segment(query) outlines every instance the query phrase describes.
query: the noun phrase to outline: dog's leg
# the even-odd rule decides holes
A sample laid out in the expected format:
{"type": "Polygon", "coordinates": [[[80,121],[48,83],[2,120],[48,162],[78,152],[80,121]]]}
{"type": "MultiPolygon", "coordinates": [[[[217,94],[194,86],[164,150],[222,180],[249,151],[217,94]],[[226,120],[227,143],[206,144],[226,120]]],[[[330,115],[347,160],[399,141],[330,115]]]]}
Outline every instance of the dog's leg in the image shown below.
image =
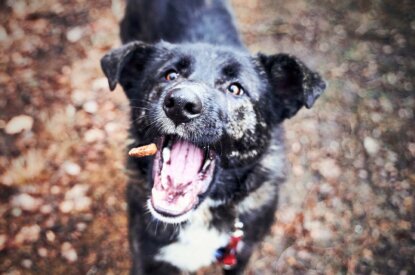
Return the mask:
{"type": "Polygon", "coordinates": [[[137,259],[136,261],[136,257],[133,257],[132,261],[132,265],[130,271],[130,275],[139,275],[143,274],[142,267],[141,269],[141,264],[137,259]]]}
{"type": "Polygon", "coordinates": [[[145,274],[143,270],[143,257],[142,252],[140,248],[140,244],[138,240],[139,239],[138,232],[139,232],[141,223],[137,222],[137,218],[134,214],[133,215],[134,211],[130,211],[129,232],[129,237],[131,253],[132,264],[130,272],[131,275],[140,275],[145,274]]]}
{"type": "Polygon", "coordinates": [[[163,262],[157,262],[153,261],[145,264],[145,269],[144,274],[159,275],[176,275],[181,274],[180,270],[173,266],[167,263],[163,262]]]}
{"type": "Polygon", "coordinates": [[[172,275],[181,274],[179,270],[171,265],[165,263],[155,262],[146,265],[144,271],[142,270],[141,265],[138,260],[133,260],[133,264],[131,269],[130,271],[130,275],[143,275],[147,274],[156,275],[172,275]]]}

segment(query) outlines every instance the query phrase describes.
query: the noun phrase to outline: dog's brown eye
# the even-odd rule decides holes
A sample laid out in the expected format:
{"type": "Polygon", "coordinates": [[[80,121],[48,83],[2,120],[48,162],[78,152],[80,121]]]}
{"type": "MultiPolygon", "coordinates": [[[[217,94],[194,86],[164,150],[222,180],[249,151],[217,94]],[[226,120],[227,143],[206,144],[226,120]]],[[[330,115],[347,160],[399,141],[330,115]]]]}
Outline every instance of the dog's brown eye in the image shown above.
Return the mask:
{"type": "Polygon", "coordinates": [[[239,96],[243,94],[244,92],[243,88],[239,85],[241,84],[236,83],[232,83],[232,84],[228,86],[227,91],[232,94],[234,95],[238,95],[239,96]]]}
{"type": "Polygon", "coordinates": [[[165,78],[166,80],[171,81],[172,81],[178,78],[179,74],[175,71],[174,70],[170,70],[166,73],[165,78]]]}

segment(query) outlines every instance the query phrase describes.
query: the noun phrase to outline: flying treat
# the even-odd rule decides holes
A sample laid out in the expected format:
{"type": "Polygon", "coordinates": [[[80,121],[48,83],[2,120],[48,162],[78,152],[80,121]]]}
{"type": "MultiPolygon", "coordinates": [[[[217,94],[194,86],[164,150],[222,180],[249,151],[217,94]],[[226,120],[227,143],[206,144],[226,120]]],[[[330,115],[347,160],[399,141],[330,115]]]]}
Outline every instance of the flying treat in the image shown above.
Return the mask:
{"type": "Polygon", "coordinates": [[[134,148],[131,149],[128,154],[132,157],[141,157],[150,156],[156,154],[157,150],[157,148],[156,144],[152,143],[150,144],[134,148]]]}

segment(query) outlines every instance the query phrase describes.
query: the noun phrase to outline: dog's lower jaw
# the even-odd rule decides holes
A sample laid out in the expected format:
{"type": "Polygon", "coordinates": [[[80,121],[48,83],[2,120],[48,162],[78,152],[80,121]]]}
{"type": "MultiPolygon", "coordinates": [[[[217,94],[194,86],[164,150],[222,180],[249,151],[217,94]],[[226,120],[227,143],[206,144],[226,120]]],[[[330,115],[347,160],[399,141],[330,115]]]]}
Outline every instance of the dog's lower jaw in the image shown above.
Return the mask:
{"type": "Polygon", "coordinates": [[[190,212],[197,208],[205,194],[209,189],[213,181],[215,171],[216,161],[215,152],[208,147],[200,147],[190,142],[177,137],[163,136],[158,143],[158,150],[153,161],[153,181],[151,193],[147,206],[149,210],[155,218],[167,223],[180,223],[188,219],[190,212]]]}
{"type": "Polygon", "coordinates": [[[191,210],[181,215],[177,216],[167,216],[163,215],[156,210],[154,208],[152,204],[151,199],[148,199],[147,203],[147,207],[151,215],[156,219],[166,223],[173,224],[180,224],[188,220],[191,216],[194,210],[191,210]]]}

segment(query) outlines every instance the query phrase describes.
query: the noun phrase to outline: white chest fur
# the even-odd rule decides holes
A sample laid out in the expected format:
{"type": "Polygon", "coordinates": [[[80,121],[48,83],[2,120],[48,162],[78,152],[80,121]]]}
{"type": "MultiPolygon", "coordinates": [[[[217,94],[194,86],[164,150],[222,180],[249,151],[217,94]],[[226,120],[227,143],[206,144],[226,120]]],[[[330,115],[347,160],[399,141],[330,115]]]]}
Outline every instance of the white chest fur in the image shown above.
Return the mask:
{"type": "Polygon", "coordinates": [[[162,248],[155,258],[158,260],[165,261],[170,263],[185,271],[193,272],[202,267],[207,266],[216,261],[215,257],[215,253],[217,249],[226,245],[229,240],[229,235],[219,231],[212,227],[209,229],[209,222],[212,218],[207,202],[204,202],[192,215],[187,225],[180,230],[178,241],[162,248]]]}

